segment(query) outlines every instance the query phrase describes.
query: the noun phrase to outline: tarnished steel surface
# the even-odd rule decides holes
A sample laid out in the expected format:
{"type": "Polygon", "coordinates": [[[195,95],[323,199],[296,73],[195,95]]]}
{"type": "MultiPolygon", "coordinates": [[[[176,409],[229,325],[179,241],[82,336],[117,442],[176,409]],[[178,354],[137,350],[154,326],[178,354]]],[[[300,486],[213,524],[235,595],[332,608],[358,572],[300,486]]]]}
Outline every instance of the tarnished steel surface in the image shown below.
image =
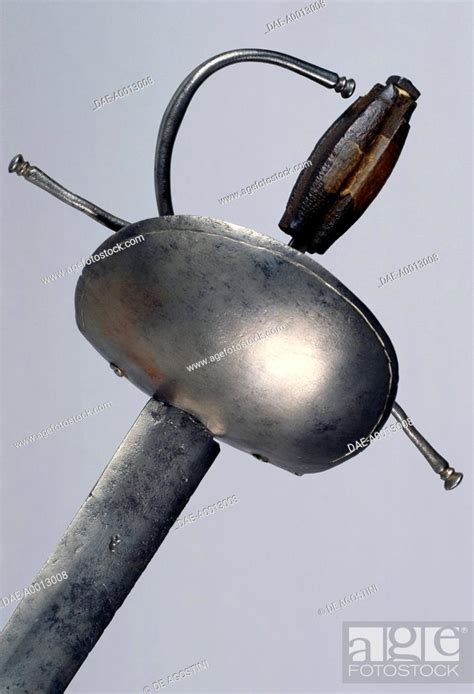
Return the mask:
{"type": "Polygon", "coordinates": [[[390,340],[371,312],[338,280],[310,258],[270,238],[238,226],[209,218],[172,216],[142,221],[122,230],[101,245],[97,253],[129,237],[144,234],[145,241],[84,269],[76,290],[76,318],[80,331],[105,358],[116,366],[139,388],[196,416],[216,437],[298,474],[321,471],[351,457],[346,445],[379,430],[389,415],[395,396],[398,377],[397,359],[390,340]],[[274,330],[275,334],[213,361],[209,358],[252,336],[274,330]],[[206,358],[208,363],[192,369],[186,368],[206,358]]]}
{"type": "Polygon", "coordinates": [[[22,155],[18,154],[11,161],[8,169],[10,173],[15,173],[72,207],[81,211],[105,226],[115,231],[129,225],[126,221],[113,215],[85,199],[73,193],[65,188],[37,167],[24,160],[22,155]]]}
{"type": "Polygon", "coordinates": [[[141,413],[35,581],[44,581],[55,573],[65,571],[68,579],[25,597],[13,614],[0,637],[0,691],[4,694],[62,694],[151,559],[219,452],[219,447],[202,425],[182,411],[151,399],[141,413]]]}
{"type": "MultiPolygon", "coordinates": [[[[415,427],[412,422],[409,426],[403,427],[403,431],[419,450],[428,462],[434,472],[436,472],[444,482],[444,486],[447,491],[454,489],[460,484],[463,478],[463,474],[455,470],[433,447],[415,427]]],[[[408,418],[403,409],[396,403],[393,404],[392,413],[396,420],[401,423],[406,422],[408,418]]]]}
{"type": "Polygon", "coordinates": [[[396,76],[388,78],[386,86],[377,83],[368,94],[358,99],[335,121],[318,142],[310,156],[312,166],[300,174],[291,193],[286,210],[280,222],[280,228],[293,237],[292,246],[304,251],[323,253],[360,217],[381,190],[396,164],[410,129],[409,120],[416,106],[416,100],[420,93],[409,80],[396,76]]]}
{"type": "Polygon", "coordinates": [[[171,162],[174,143],[181,123],[192,99],[202,84],[214,73],[226,67],[242,62],[258,62],[271,64],[284,68],[337,92],[344,98],[350,97],[355,89],[355,81],[290,55],[266,49],[236,49],[219,54],[203,62],[186,77],[175,92],[168,105],[162,119],[156,145],[155,156],[155,191],[159,213],[161,216],[174,214],[171,196],[171,162]]]}

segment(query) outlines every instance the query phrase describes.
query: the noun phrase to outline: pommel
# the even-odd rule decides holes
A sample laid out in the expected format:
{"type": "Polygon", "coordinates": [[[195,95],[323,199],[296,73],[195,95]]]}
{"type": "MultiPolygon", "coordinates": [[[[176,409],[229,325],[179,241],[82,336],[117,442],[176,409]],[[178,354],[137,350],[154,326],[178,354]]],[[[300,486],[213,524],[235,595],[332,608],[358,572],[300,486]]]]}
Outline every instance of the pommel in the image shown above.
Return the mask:
{"type": "MultiPolygon", "coordinates": [[[[312,166],[301,173],[294,186],[279,226],[286,233],[293,237],[290,245],[303,252],[322,254],[357,221],[381,190],[394,168],[403,147],[410,128],[409,122],[420,93],[408,79],[398,76],[390,76],[385,85],[376,84],[367,95],[359,98],[333,123],[320,139],[309,157],[312,166]]],[[[333,88],[345,98],[352,94],[354,81],[340,76],[333,88]]]]}

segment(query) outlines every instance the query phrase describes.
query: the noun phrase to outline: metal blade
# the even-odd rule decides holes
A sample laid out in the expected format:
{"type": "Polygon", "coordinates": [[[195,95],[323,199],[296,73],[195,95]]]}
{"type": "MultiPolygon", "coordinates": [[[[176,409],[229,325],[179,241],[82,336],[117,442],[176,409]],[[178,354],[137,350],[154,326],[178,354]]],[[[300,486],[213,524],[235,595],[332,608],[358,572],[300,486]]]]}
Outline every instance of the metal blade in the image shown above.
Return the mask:
{"type": "Polygon", "coordinates": [[[60,694],[64,691],[151,559],[219,452],[219,447],[207,430],[187,413],[151,399],[144,408],[66,532],[35,580],[39,585],[57,573],[66,572],[68,578],[24,598],[5,627],[0,638],[0,691],[18,694],[60,694]]]}

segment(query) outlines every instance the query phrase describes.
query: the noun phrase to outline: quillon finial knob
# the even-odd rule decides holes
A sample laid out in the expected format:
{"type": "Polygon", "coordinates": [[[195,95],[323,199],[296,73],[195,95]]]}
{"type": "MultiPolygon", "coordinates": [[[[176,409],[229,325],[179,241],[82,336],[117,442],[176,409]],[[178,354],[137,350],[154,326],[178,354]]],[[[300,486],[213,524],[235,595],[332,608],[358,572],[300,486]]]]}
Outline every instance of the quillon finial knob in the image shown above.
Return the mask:
{"type": "Polygon", "coordinates": [[[22,154],[17,154],[10,162],[8,169],[9,173],[15,173],[47,192],[68,205],[77,209],[86,214],[105,226],[114,231],[118,231],[130,223],[111,214],[83,198],[73,193],[65,188],[39,168],[31,164],[25,160],[22,154]]]}
{"type": "Polygon", "coordinates": [[[454,468],[448,466],[439,473],[440,478],[444,481],[444,488],[447,490],[451,490],[457,487],[461,482],[463,478],[463,474],[454,470],[454,468]]]}
{"type": "Polygon", "coordinates": [[[444,488],[448,491],[457,487],[461,482],[463,478],[463,474],[454,470],[448,463],[428,442],[414,426],[412,422],[407,426],[403,425],[410,421],[405,411],[395,402],[392,408],[392,414],[398,422],[402,424],[404,433],[406,434],[426,459],[431,467],[439,476],[444,482],[444,488]]]}
{"type": "Polygon", "coordinates": [[[31,169],[29,162],[25,161],[22,154],[17,154],[11,161],[7,170],[11,173],[16,173],[20,176],[27,176],[31,169]]]}
{"type": "Polygon", "coordinates": [[[347,78],[344,76],[340,76],[334,88],[337,93],[340,93],[343,98],[349,98],[354,92],[356,85],[355,80],[351,78],[347,78]]]}

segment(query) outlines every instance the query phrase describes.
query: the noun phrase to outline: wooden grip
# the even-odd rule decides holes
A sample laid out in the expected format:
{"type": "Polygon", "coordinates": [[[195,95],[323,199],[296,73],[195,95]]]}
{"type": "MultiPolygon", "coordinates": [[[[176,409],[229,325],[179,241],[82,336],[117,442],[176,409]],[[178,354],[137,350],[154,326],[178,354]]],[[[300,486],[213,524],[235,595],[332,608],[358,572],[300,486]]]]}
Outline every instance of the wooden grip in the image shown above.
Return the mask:
{"type": "Polygon", "coordinates": [[[313,165],[301,173],[292,191],[284,214],[279,225],[282,230],[293,237],[291,245],[302,251],[324,253],[362,214],[378,194],[393,170],[403,147],[410,128],[409,121],[420,93],[409,80],[393,75],[387,80],[386,85],[376,84],[368,94],[356,100],[329,128],[316,145],[309,158],[313,165]]]}

